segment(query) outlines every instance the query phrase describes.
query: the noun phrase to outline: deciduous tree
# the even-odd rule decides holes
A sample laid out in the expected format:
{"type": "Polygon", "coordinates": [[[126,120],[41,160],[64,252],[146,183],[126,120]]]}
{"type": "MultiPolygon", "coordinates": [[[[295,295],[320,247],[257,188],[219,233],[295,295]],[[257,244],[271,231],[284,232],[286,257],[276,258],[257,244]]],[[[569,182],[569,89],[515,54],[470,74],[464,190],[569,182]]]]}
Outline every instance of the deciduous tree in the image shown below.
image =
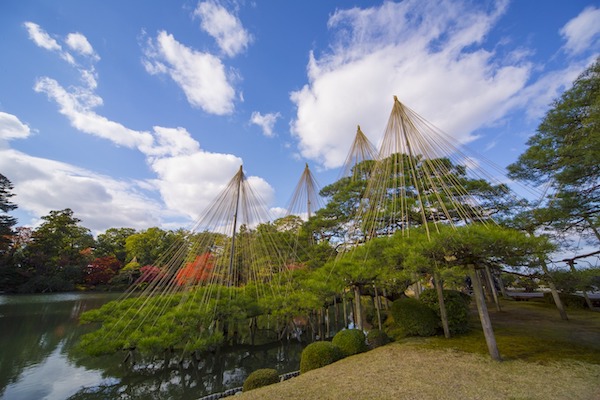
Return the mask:
{"type": "Polygon", "coordinates": [[[114,256],[107,256],[94,259],[85,269],[84,273],[85,275],[85,283],[92,285],[107,284],[113,276],[117,274],[122,265],[120,261],[114,256]]]}
{"type": "Polygon", "coordinates": [[[126,239],[130,236],[136,233],[134,228],[109,228],[103,233],[98,235],[96,242],[96,247],[94,252],[97,257],[113,256],[117,258],[121,263],[125,263],[127,254],[126,245],[126,239]]]}

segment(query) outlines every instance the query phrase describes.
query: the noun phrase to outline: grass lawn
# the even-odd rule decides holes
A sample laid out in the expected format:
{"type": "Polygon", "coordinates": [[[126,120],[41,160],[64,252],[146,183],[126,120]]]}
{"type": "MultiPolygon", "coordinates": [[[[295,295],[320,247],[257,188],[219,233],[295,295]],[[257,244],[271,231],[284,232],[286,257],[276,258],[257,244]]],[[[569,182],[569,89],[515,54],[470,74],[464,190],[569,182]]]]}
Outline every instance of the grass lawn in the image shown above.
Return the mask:
{"type": "MultiPolygon", "coordinates": [[[[567,359],[591,363],[600,364],[600,313],[583,310],[566,310],[570,321],[562,321],[555,307],[536,300],[531,300],[526,302],[504,301],[501,304],[502,311],[498,312],[489,305],[489,311],[501,355],[504,360],[521,360],[541,363],[567,359]]],[[[488,354],[484,337],[477,317],[474,312],[471,324],[473,328],[470,333],[452,338],[448,340],[441,337],[422,339],[412,339],[427,348],[436,349],[444,349],[448,348],[481,354],[488,354]]]]}
{"type": "Polygon", "coordinates": [[[487,348],[478,321],[473,319],[473,332],[448,340],[441,338],[411,338],[342,360],[323,368],[311,371],[287,381],[248,392],[236,397],[242,399],[508,399],[573,399],[600,400],[600,313],[568,310],[570,321],[561,321],[557,311],[542,302],[503,302],[501,312],[490,310],[491,316],[503,362],[494,362],[487,355],[487,348]]]}

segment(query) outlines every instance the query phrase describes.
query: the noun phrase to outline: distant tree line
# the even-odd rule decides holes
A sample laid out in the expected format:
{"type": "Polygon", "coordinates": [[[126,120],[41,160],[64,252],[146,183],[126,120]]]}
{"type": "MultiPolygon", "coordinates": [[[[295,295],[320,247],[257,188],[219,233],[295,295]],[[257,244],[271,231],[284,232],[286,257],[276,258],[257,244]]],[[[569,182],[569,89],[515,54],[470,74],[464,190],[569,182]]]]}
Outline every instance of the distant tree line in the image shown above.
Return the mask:
{"type": "MultiPolygon", "coordinates": [[[[40,293],[97,289],[123,289],[145,275],[144,279],[152,279],[153,263],[164,250],[170,246],[177,237],[184,234],[180,231],[166,231],[156,227],[140,231],[130,228],[111,228],[94,238],[89,229],[82,226],[72,210],[68,209],[53,211],[41,218],[43,222],[37,228],[15,227],[17,220],[6,215],[0,216],[0,229],[2,233],[0,245],[0,291],[8,293],[40,293]]],[[[14,210],[17,206],[10,201],[12,185],[6,177],[0,174],[0,203],[3,211],[14,210]]]]}

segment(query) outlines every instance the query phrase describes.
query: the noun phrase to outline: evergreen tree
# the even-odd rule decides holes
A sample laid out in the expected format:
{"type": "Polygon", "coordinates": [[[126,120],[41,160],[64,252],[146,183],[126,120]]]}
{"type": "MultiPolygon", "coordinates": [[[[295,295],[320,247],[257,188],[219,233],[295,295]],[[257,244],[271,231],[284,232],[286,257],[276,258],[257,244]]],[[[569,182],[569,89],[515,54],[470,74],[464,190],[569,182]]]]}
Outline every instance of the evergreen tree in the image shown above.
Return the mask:
{"type": "Polygon", "coordinates": [[[17,224],[17,219],[7,214],[7,213],[17,208],[17,205],[11,202],[10,199],[15,195],[12,192],[13,186],[10,180],[0,173],[0,209],[2,212],[0,215],[0,263],[8,251],[13,233],[13,227],[17,224]]]}
{"type": "Polygon", "coordinates": [[[509,177],[527,181],[537,185],[550,184],[554,191],[547,200],[545,208],[537,215],[542,217],[541,223],[547,224],[562,231],[570,231],[591,232],[600,242],[600,164],[597,159],[600,152],[600,58],[598,58],[553,105],[539,126],[536,134],[531,137],[528,142],[529,147],[509,169],[509,177]]]}

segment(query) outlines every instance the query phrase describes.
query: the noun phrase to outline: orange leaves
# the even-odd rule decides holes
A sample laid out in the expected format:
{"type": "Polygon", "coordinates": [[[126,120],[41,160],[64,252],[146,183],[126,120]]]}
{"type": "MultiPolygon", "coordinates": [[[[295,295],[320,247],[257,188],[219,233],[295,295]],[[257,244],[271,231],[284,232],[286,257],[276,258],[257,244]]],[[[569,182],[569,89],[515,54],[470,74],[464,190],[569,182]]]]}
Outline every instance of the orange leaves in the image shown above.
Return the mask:
{"type": "Polygon", "coordinates": [[[206,282],[210,279],[214,265],[212,256],[208,253],[203,253],[205,254],[198,255],[193,262],[188,263],[178,271],[175,277],[175,281],[179,286],[188,285],[192,285],[206,282]]]}

